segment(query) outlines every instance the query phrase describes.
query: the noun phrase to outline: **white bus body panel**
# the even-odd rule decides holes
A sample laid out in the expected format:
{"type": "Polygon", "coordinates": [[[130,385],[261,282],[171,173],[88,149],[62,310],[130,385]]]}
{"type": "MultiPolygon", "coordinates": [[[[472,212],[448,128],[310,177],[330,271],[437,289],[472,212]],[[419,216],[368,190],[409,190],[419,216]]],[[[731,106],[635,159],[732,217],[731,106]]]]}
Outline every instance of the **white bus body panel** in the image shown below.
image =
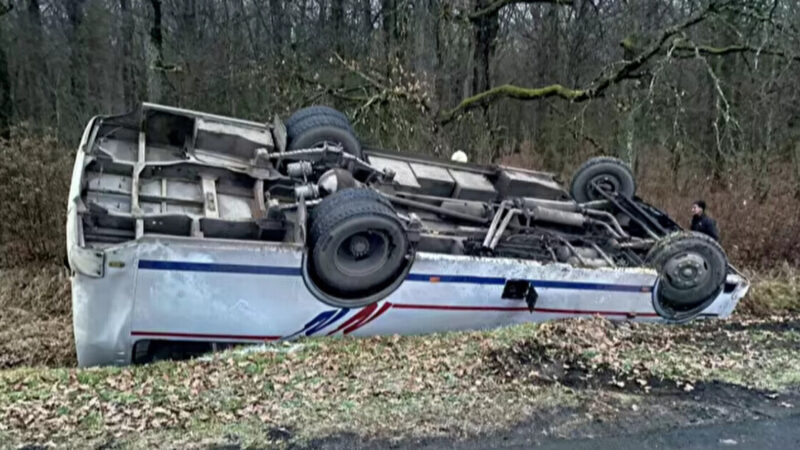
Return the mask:
{"type": "MultiPolygon", "coordinates": [[[[481,329],[567,317],[600,315],[613,319],[660,321],[652,306],[652,294],[657,278],[655,271],[639,268],[617,269],[583,269],[564,264],[545,264],[527,260],[418,253],[407,277],[397,289],[378,303],[357,309],[338,308],[322,302],[308,289],[303,272],[303,248],[293,245],[220,240],[146,236],[136,241],[105,250],[104,276],[98,279],[75,273],[72,280],[76,343],[79,365],[130,364],[135,342],[152,339],[167,340],[229,342],[257,342],[293,339],[301,336],[418,334],[444,331],[481,329]],[[502,299],[506,280],[529,280],[539,295],[531,314],[524,300],[502,299]]],[[[723,293],[703,312],[704,317],[727,317],[748,289],[747,281],[731,274],[727,282],[737,285],[732,291],[723,293]]]]}

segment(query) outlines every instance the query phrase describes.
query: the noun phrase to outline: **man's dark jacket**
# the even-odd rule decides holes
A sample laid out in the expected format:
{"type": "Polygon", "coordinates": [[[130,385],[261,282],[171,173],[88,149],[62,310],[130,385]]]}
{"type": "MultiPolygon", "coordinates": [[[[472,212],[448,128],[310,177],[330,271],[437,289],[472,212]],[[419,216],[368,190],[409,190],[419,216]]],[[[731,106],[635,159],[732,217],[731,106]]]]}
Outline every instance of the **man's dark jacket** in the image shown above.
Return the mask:
{"type": "Polygon", "coordinates": [[[693,215],[691,223],[691,230],[705,234],[711,237],[715,240],[719,240],[719,236],[717,228],[716,223],[713,219],[704,214],[700,215],[693,215]]]}

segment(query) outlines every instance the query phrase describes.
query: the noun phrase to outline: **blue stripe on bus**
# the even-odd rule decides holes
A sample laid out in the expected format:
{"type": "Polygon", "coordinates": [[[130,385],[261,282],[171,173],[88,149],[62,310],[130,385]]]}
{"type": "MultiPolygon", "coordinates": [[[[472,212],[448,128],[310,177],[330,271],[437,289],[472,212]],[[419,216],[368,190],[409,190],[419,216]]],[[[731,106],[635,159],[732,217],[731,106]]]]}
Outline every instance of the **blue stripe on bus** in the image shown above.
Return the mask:
{"type": "Polygon", "coordinates": [[[173,271],[186,271],[205,272],[228,273],[275,275],[284,275],[297,276],[301,275],[301,269],[297,267],[264,266],[233,264],[204,263],[177,261],[140,260],[138,264],[139,269],[173,271]]]}
{"type": "Polygon", "coordinates": [[[652,286],[644,285],[632,285],[612,284],[575,282],[540,280],[531,280],[531,281],[535,287],[559,289],[595,290],[604,291],[637,292],[644,292],[648,293],[652,290],[652,286]]]}
{"type": "MultiPolygon", "coordinates": [[[[529,280],[537,288],[567,289],[582,290],[620,291],[625,292],[650,292],[653,286],[641,285],[631,285],[581,282],[549,280],[529,280]]],[[[411,274],[410,273],[406,280],[413,281],[451,283],[460,283],[490,285],[504,285],[507,280],[506,278],[496,277],[467,276],[457,275],[412,274],[411,274]]]]}
{"type": "Polygon", "coordinates": [[[444,275],[422,274],[409,274],[406,279],[410,281],[437,282],[448,283],[463,283],[489,285],[500,285],[505,284],[506,279],[499,277],[486,277],[462,275],[444,275]]]}
{"type": "MultiPolygon", "coordinates": [[[[139,260],[138,268],[148,270],[181,271],[270,275],[301,276],[302,272],[300,267],[292,267],[207,263],[175,261],[139,260]]],[[[648,292],[652,291],[652,286],[579,282],[575,281],[540,280],[530,280],[536,288],[606,291],[629,292],[648,292]]],[[[408,275],[405,280],[419,282],[459,283],[485,285],[504,285],[508,279],[500,277],[487,277],[463,275],[441,275],[413,273],[408,275]]]]}

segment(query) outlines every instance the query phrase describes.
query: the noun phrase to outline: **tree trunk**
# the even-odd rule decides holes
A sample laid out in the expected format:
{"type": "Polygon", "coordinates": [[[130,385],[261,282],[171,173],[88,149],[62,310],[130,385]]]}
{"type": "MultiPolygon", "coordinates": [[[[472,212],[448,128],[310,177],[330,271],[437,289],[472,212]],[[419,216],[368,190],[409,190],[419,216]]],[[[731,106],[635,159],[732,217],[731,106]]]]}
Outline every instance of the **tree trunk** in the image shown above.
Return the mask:
{"type": "MultiPolygon", "coordinates": [[[[385,54],[387,63],[391,64],[394,58],[394,48],[396,44],[394,40],[394,37],[396,33],[396,0],[382,0],[382,6],[381,10],[383,35],[384,39],[385,54]]],[[[386,70],[389,70],[388,65],[386,70]]]]}
{"type": "Polygon", "coordinates": [[[84,57],[84,50],[79,40],[78,34],[83,20],[83,5],[86,0],[67,0],[66,7],[68,23],[67,38],[70,51],[69,71],[71,96],[75,103],[74,107],[77,114],[82,115],[85,109],[88,94],[85,76],[87,63],[84,57]]]}
{"type": "Polygon", "coordinates": [[[136,93],[137,92],[133,51],[134,29],[134,18],[130,6],[130,0],[120,0],[121,18],[121,37],[122,59],[121,64],[123,100],[125,111],[130,110],[134,108],[137,102],[136,93]]]}
{"type": "Polygon", "coordinates": [[[276,54],[280,55],[285,44],[287,32],[286,27],[285,12],[282,0],[269,0],[270,21],[272,29],[272,41],[276,54]]]}
{"type": "MultiPolygon", "coordinates": [[[[713,140],[712,153],[713,151],[711,172],[713,183],[712,190],[720,189],[725,190],[725,184],[723,180],[723,175],[725,163],[725,159],[723,151],[725,145],[726,125],[722,117],[722,110],[723,106],[713,78],[709,74],[710,92],[709,106],[710,110],[709,130],[713,140]]],[[[717,65],[713,60],[708,63],[714,66],[714,70],[718,75],[721,71],[723,60],[717,61],[717,65]]]]}
{"type": "Polygon", "coordinates": [[[791,151],[792,170],[793,174],[794,182],[794,198],[800,201],[800,139],[794,145],[791,151]]]}
{"type": "Polygon", "coordinates": [[[26,50],[31,55],[20,69],[21,75],[21,81],[18,96],[18,109],[23,117],[31,117],[34,121],[43,119],[45,109],[46,97],[41,81],[47,62],[42,56],[41,46],[42,42],[42,35],[41,16],[39,0],[29,0],[27,5],[26,20],[23,29],[25,33],[29,33],[31,37],[26,44],[26,50]]]}
{"type": "MultiPolygon", "coordinates": [[[[539,13],[540,20],[543,22],[541,26],[544,34],[541,46],[536,49],[536,84],[545,85],[554,79],[551,67],[557,67],[557,60],[559,52],[559,25],[557,21],[557,13],[554,7],[548,11],[539,13]]],[[[531,135],[536,145],[544,148],[553,143],[552,135],[544,136],[544,131],[549,130],[548,106],[546,102],[538,102],[534,107],[533,123],[531,127],[531,135]]],[[[561,165],[562,161],[557,162],[561,165]]]]}
{"type": "Polygon", "coordinates": [[[163,60],[163,41],[161,0],[149,0],[153,9],[153,20],[150,32],[146,54],[147,74],[147,90],[148,100],[154,102],[158,102],[162,101],[164,83],[163,60]]]}
{"type": "MultiPolygon", "coordinates": [[[[473,72],[472,95],[491,89],[490,70],[491,60],[496,48],[496,39],[499,29],[499,24],[498,13],[496,12],[491,14],[487,14],[480,17],[474,22],[474,27],[475,43],[473,57],[473,72]]],[[[488,6],[492,0],[475,0],[475,11],[481,10],[488,6]]]]}
{"type": "Polygon", "coordinates": [[[319,4],[319,11],[318,24],[319,30],[325,31],[327,26],[328,20],[328,9],[326,0],[317,0],[319,4]]]}
{"type": "Polygon", "coordinates": [[[434,66],[432,71],[434,78],[434,97],[437,101],[439,110],[444,103],[446,94],[444,82],[443,68],[445,59],[444,50],[442,43],[441,30],[442,26],[441,13],[442,15],[440,0],[429,0],[429,10],[433,12],[433,31],[432,35],[434,40],[434,66]]]}
{"type": "Polygon", "coordinates": [[[10,138],[10,129],[12,114],[11,91],[5,45],[1,45],[4,41],[3,36],[3,30],[0,26],[0,138],[10,138]]]}
{"type": "Polygon", "coordinates": [[[335,43],[334,46],[335,50],[338,54],[343,55],[344,51],[343,41],[347,38],[344,21],[344,0],[332,0],[331,9],[331,18],[333,25],[334,34],[333,38],[335,43]]]}
{"type": "Polygon", "coordinates": [[[372,5],[370,0],[362,0],[361,5],[361,11],[363,26],[363,30],[365,34],[365,38],[368,38],[373,30],[372,5]]]}
{"type": "MultiPolygon", "coordinates": [[[[487,91],[493,87],[490,76],[492,59],[496,46],[496,39],[499,29],[499,11],[494,13],[482,15],[473,22],[474,30],[474,43],[473,60],[472,95],[487,91]]],[[[487,131],[489,150],[489,161],[493,162],[499,154],[495,139],[495,130],[489,112],[489,104],[484,104],[481,108],[484,126],[487,131]]],[[[493,0],[475,0],[475,11],[481,10],[489,5],[493,0]]]]}
{"type": "Polygon", "coordinates": [[[28,31],[32,34],[32,38],[37,44],[40,42],[42,33],[41,32],[41,13],[40,9],[39,0],[29,0],[27,10],[27,16],[30,28],[28,31]]]}
{"type": "MultiPolygon", "coordinates": [[[[8,139],[10,136],[10,128],[12,120],[11,86],[8,68],[8,64],[6,52],[4,36],[4,28],[0,25],[0,138],[8,139]]],[[[11,10],[12,6],[0,4],[0,19],[11,10]]]]}

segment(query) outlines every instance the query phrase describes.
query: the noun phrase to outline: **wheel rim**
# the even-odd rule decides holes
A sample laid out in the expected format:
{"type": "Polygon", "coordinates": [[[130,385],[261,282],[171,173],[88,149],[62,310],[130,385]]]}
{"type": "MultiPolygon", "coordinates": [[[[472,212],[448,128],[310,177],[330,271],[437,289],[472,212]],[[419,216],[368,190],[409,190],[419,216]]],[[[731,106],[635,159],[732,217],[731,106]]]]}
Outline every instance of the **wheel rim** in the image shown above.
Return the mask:
{"type": "Polygon", "coordinates": [[[333,261],[338,270],[345,275],[355,277],[363,277],[375,272],[381,268],[389,258],[390,250],[390,238],[381,230],[369,230],[359,231],[343,238],[337,244],[336,250],[333,261]]]}
{"type": "Polygon", "coordinates": [[[704,299],[716,286],[708,258],[701,252],[685,251],[671,256],[664,262],[662,267],[663,293],[666,299],[676,307],[680,308],[692,306],[704,299]]]}
{"type": "Polygon", "coordinates": [[[691,252],[676,255],[669,259],[664,266],[664,272],[671,286],[679,290],[686,290],[695,288],[708,282],[710,276],[706,259],[702,255],[691,252]]]}
{"type": "Polygon", "coordinates": [[[605,174],[601,174],[589,179],[587,196],[592,200],[604,199],[605,197],[600,194],[596,189],[600,189],[607,193],[612,194],[620,191],[621,187],[621,184],[619,179],[611,175],[605,174]]]}

